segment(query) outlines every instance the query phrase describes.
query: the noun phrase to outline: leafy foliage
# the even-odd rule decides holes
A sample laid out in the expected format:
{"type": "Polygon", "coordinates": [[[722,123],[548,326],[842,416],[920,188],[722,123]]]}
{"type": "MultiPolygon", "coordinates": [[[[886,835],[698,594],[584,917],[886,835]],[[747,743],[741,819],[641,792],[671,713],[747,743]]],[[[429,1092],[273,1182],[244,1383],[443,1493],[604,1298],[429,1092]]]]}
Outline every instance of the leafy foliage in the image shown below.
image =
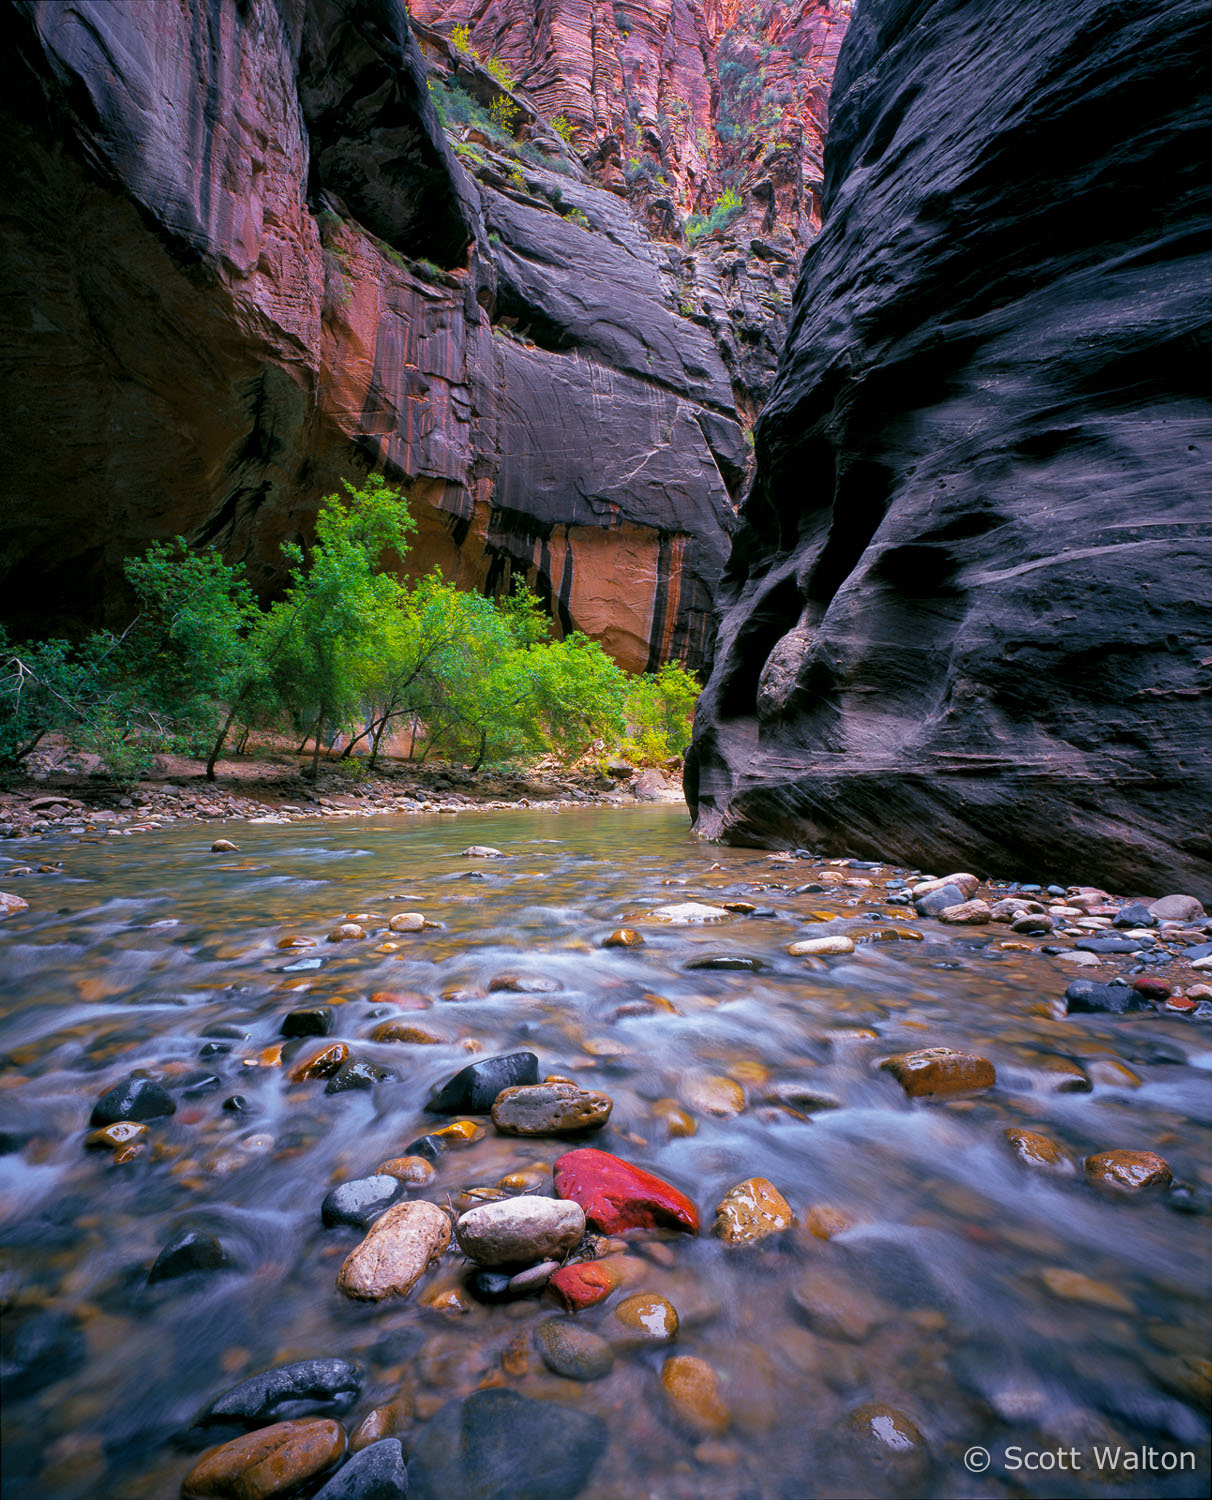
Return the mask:
{"type": "Polygon", "coordinates": [[[709,216],[691,215],[684,221],[684,229],[688,244],[693,245],[705,235],[726,228],[737,216],[743,207],[743,199],[733,188],[729,187],[716,200],[709,216]]]}

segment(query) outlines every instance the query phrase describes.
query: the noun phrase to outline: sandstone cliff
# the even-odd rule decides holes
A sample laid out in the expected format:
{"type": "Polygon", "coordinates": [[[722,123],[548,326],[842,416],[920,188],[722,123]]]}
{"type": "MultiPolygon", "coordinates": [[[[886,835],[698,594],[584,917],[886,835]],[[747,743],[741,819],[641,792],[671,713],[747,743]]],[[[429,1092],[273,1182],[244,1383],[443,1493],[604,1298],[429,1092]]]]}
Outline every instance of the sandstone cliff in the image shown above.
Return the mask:
{"type": "Polygon", "coordinates": [[[51,630],[113,609],[119,558],[153,539],[180,533],[245,560],[258,588],[274,586],[281,540],[306,535],[318,500],[342,475],[377,467],[408,482],[421,523],[414,558],[472,586],[498,588],[517,570],[549,601],[558,622],[597,634],[625,666],[704,660],[712,598],[747,461],[733,381],[708,318],[681,299],[665,248],[655,245],[626,200],[590,174],[533,103],[433,32],[422,57],[401,0],[17,0],[0,19],[8,71],[0,112],[7,146],[0,167],[4,366],[0,533],[0,612],[14,630],[51,630]]]}
{"type": "Polygon", "coordinates": [[[757,431],[757,471],[728,570],[716,667],[700,708],[687,788],[702,833],[740,842],[813,845],[917,863],[1110,881],[1128,889],[1212,891],[1212,414],[1208,405],[1209,195],[1206,158],[1206,7],[1198,0],[1167,4],[993,0],[860,0],[838,65],[826,159],[825,226],[805,259],[785,360],[757,431]]]}

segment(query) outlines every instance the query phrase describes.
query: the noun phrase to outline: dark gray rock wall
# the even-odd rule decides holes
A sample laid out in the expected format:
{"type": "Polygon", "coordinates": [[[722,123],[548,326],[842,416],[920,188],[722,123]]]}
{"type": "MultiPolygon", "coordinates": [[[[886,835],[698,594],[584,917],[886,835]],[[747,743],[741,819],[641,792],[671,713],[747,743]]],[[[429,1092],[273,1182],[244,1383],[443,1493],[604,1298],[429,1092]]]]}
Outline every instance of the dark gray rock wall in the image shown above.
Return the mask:
{"type": "Polygon", "coordinates": [[[757,430],[757,473],[726,574],[715,667],[698,716],[687,791],[702,834],[742,843],[816,846],[914,863],[1101,881],[1126,889],[1212,891],[1212,369],[1206,6],[1198,0],[1168,3],[1024,0],[859,0],[838,66],[827,149],[824,229],[805,258],[781,372],[757,430]]]}

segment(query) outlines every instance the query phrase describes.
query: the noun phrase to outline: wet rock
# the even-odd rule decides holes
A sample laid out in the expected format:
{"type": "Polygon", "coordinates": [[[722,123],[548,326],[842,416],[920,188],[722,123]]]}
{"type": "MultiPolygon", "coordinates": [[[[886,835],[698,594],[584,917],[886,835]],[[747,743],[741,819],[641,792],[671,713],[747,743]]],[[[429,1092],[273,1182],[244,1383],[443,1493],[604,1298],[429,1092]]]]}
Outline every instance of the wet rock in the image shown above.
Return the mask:
{"type": "Polygon", "coordinates": [[[388,1020],[377,1025],[370,1034],[370,1041],[377,1043],[394,1043],[416,1045],[434,1045],[441,1044],[443,1039],[421,1028],[415,1027],[398,1020],[388,1020]]]}
{"type": "Polygon", "coordinates": [[[1134,1314],[1136,1310],[1135,1305],[1121,1292],[1111,1284],[1095,1280],[1067,1267],[1046,1267],[1040,1270],[1040,1279],[1049,1292],[1060,1299],[1080,1302],[1112,1311],[1134,1314]]]}
{"type": "Polygon", "coordinates": [[[4,917],[29,908],[29,902],[13,894],[0,892],[0,917],[4,917]]]}
{"type": "Polygon", "coordinates": [[[403,912],[395,914],[391,917],[388,924],[390,931],[397,933],[413,933],[422,931],[426,925],[426,919],[422,913],[414,912],[403,912]]]}
{"type": "Polygon", "coordinates": [[[995,1069],[988,1060],[973,1054],[960,1052],[944,1047],[935,1047],[898,1055],[885,1059],[880,1065],[881,1069],[891,1072],[910,1098],[946,1096],[980,1091],[994,1086],[996,1079],[995,1069]]]}
{"type": "Polygon", "coordinates": [[[345,1295],[361,1300],[380,1300],[387,1297],[405,1297],[428,1268],[441,1257],[450,1243],[450,1223],[445,1213],[434,1204],[418,1200],[390,1208],[374,1225],[364,1240],[347,1257],[338,1274],[337,1285],[345,1295]]]}
{"type": "Polygon", "coordinates": [[[329,1095],[350,1091],[372,1089],[375,1084],[396,1078],[391,1071],[368,1059],[362,1058],[349,1058],[341,1064],[329,1079],[324,1092],[329,1095]]]}
{"type": "Polygon", "coordinates": [[[284,1016],[280,1029],[280,1035],[287,1038],[324,1037],[332,1033],[333,1021],[333,1011],[329,1006],[293,1009],[284,1016]]]}
{"type": "Polygon", "coordinates": [[[218,838],[211,844],[211,852],[228,853],[239,852],[239,847],[233,842],[225,838],[218,838]]]}
{"type": "Polygon", "coordinates": [[[372,1409],[356,1428],[350,1439],[349,1446],[351,1452],[357,1452],[386,1438],[399,1437],[409,1432],[415,1419],[415,1404],[411,1395],[407,1390],[401,1390],[392,1400],[372,1409]]]}
{"type": "Polygon", "coordinates": [[[405,1500],[408,1490],[408,1477],[400,1440],[388,1437],[361,1448],[315,1496],[313,1500],[405,1500]]]}
{"type": "Polygon", "coordinates": [[[560,1156],[553,1167],[557,1195],[581,1204],[590,1225],[610,1235],[632,1227],[668,1227],[698,1234],[698,1212],[688,1198],[667,1182],[606,1152],[584,1147],[560,1156]]]}
{"type": "Polygon", "coordinates": [[[757,956],[734,953],[709,954],[691,958],[683,963],[682,968],[687,971],[734,971],[757,972],[767,966],[766,961],[757,956]]]}
{"type": "Polygon", "coordinates": [[[317,1414],[339,1414],[349,1409],[357,1399],[361,1388],[362,1372],[358,1365],[338,1358],[304,1360],[280,1366],[245,1379],[221,1394],[196,1419],[196,1426],[208,1426],[220,1423],[241,1423],[250,1427],[317,1414]]]}
{"type": "Polygon", "coordinates": [[[916,901],[945,888],[951,887],[960,891],[962,900],[967,900],[974,896],[980,884],[978,877],[968,872],[958,872],[942,877],[919,882],[912,887],[911,894],[916,901]]]}
{"type": "Polygon", "coordinates": [[[965,900],[964,892],[959,886],[944,884],[913,900],[918,916],[927,917],[936,916],[946,909],[962,905],[965,900]]]}
{"type": "Polygon", "coordinates": [[[1053,917],[1046,913],[1023,913],[1013,918],[1010,923],[1011,929],[1015,933],[1031,935],[1043,935],[1052,931],[1054,927],[1053,917]]]}
{"type": "Polygon", "coordinates": [[[554,1274],[559,1270],[559,1262],[554,1260],[545,1260],[510,1277],[509,1288],[510,1295],[516,1297],[530,1295],[545,1288],[554,1274]]]}
{"type": "Polygon", "coordinates": [[[582,1089],[572,1084],[560,1083],[544,1083],[507,1088],[498,1095],[492,1106],[491,1115],[494,1125],[504,1134],[522,1136],[558,1135],[604,1127],[610,1116],[614,1102],[604,1093],[582,1089]]]}
{"type": "Polygon", "coordinates": [[[990,909],[988,904],[982,900],[971,900],[943,908],[936,913],[939,920],[945,923],[955,925],[984,925],[990,921],[990,909]]]}
{"type": "Polygon", "coordinates": [[[406,1155],[385,1161],[375,1168],[375,1175],[385,1175],[397,1178],[400,1182],[416,1185],[422,1185],[430,1181],[435,1174],[435,1168],[430,1161],[419,1155],[406,1155]]]}
{"type": "Polygon", "coordinates": [[[1163,1001],[1169,998],[1171,990],[1171,986],[1169,981],[1154,975],[1142,975],[1133,980],[1131,988],[1150,1001],[1163,1001]]]}
{"type": "Polygon", "coordinates": [[[1139,940],[1123,937],[1108,936],[1081,938],[1074,943],[1075,950],[1102,955],[1133,953],[1138,952],[1145,945],[1139,940]]]}
{"type": "Polygon", "coordinates": [[[349,1056],[348,1046],[342,1041],[325,1046],[307,1048],[289,1071],[290,1082],[295,1083],[330,1077],[336,1073],[349,1056]]]}
{"type": "Polygon", "coordinates": [[[480,1206],[461,1216],[455,1227],[455,1236],[462,1252],[479,1264],[494,1266],[525,1263],[559,1257],[579,1244],[585,1230],[585,1214],[579,1204],[558,1199],[522,1196],[480,1206]]]}
{"type": "Polygon", "coordinates": [[[728,920],[731,915],[725,907],[693,902],[687,902],[660,906],[647,914],[650,920],[672,925],[698,925],[728,920]]]}
{"type": "Polygon", "coordinates": [[[218,1270],[228,1264],[228,1258],[218,1239],[207,1232],[196,1230],[186,1230],[173,1238],[159,1253],[148,1274],[149,1283],[175,1279],[193,1272],[218,1270]]]}
{"type": "Polygon", "coordinates": [[[726,1243],[732,1245],[752,1243],[789,1228],[795,1221],[790,1205],[769,1181],[761,1177],[751,1177],[732,1188],[717,1207],[713,1233],[726,1243]]]}
{"type": "Polygon", "coordinates": [[[192,1099],[203,1097],[221,1088],[224,1082],[218,1075],[204,1070],[194,1070],[182,1077],[179,1081],[182,1097],[192,1099]]]}
{"type": "Polygon", "coordinates": [[[823,956],[848,954],[854,952],[855,946],[853,939],[844,935],[834,935],[794,942],[788,946],[787,951],[790,956],[823,956]]]}
{"type": "Polygon", "coordinates": [[[505,857],[502,851],[491,846],[471,845],[462,851],[462,857],[484,859],[499,859],[505,857]]]}
{"type": "Polygon", "coordinates": [[[680,1355],[668,1358],[662,1367],[661,1385],[669,1409],[678,1422],[701,1437],[720,1436],[731,1424],[731,1413],[720,1392],[718,1378],[714,1369],[702,1359],[692,1356],[680,1355]]]}
{"type": "Polygon", "coordinates": [[[1149,905],[1148,911],[1157,921],[1202,922],[1206,916],[1200,900],[1190,896],[1177,894],[1163,897],[1149,905]]]}
{"type": "Polygon", "coordinates": [[[1087,979],[1078,979],[1071,982],[1065,992],[1066,1009],[1071,1013],[1105,1013],[1122,1014],[1128,1011],[1152,1008],[1146,999],[1126,985],[1109,984],[1087,979]]]}
{"type": "Polygon", "coordinates": [[[1146,1151],[1110,1150],[1085,1157],[1084,1167],[1086,1178],[1092,1183],[1126,1193],[1134,1193],[1150,1188],[1167,1186],[1172,1179],[1171,1169],[1164,1159],[1154,1153],[1146,1151]]]}
{"type": "Polygon", "coordinates": [[[3,1312],[3,1339],[0,1343],[0,1384],[6,1403],[24,1398],[73,1373],[87,1359],[87,1345],[83,1330],[75,1316],[62,1311],[32,1307],[20,1307],[3,1312]]]}
{"type": "Polygon", "coordinates": [[[624,927],[614,930],[601,944],[605,948],[621,947],[628,948],[642,946],[645,940],[640,933],[631,928],[624,927]]]}
{"type": "Polygon", "coordinates": [[[667,1133],[670,1139],[683,1138],[695,1134],[697,1130],[697,1123],[692,1115],[675,1101],[670,1099],[663,1099],[655,1102],[652,1107],[653,1114],[664,1122],[667,1133]]]}
{"type": "Polygon", "coordinates": [[[322,1221],[326,1226],[347,1225],[365,1229],[398,1200],[403,1191],[402,1181],[393,1174],[377,1174],[341,1183],[326,1195],[321,1206],[322,1221]]]}
{"type": "Polygon", "coordinates": [[[692,1073],[683,1080],[680,1087],[683,1102],[690,1108],[702,1114],[709,1114],[719,1118],[734,1117],[744,1111],[746,1100],[743,1088],[733,1080],[724,1076],[692,1073]]]}
{"type": "Polygon", "coordinates": [[[639,1292],[622,1299],[613,1310],[614,1319],[621,1325],[626,1337],[647,1342],[668,1342],[676,1337],[679,1326],[679,1318],[674,1306],[663,1296],[650,1292],[639,1292]]]}
{"type": "Polygon", "coordinates": [[[336,943],[364,939],[367,935],[364,929],[357,922],[342,922],[327,933],[327,942],[336,943]]]}
{"type": "Polygon", "coordinates": [[[445,1404],[421,1431],[410,1455],[409,1472],[415,1500],[572,1500],[581,1492],[606,1448],[609,1433],[605,1423],[595,1415],[568,1406],[529,1399],[506,1389],[487,1389],[445,1404]]]}
{"type": "Polygon", "coordinates": [[[112,1125],[93,1131],[86,1135],[84,1142],[85,1147],[91,1149],[106,1149],[118,1151],[129,1147],[148,1134],[148,1125],[130,1121],[119,1121],[112,1125]]]}
{"type": "Polygon", "coordinates": [[[90,1122],[93,1126],[106,1126],[124,1120],[145,1121],[175,1114],[176,1104],[164,1089],[152,1080],[138,1077],[128,1079],[108,1090],[96,1103],[91,1113],[90,1122]]]}
{"type": "Polygon", "coordinates": [[[827,1337],[857,1342],[864,1340],[872,1328],[888,1319],[891,1311],[880,1299],[859,1289],[849,1278],[834,1270],[810,1270],[794,1285],[793,1300],[815,1330],[827,1337]]]}
{"type": "Polygon", "coordinates": [[[308,1421],[286,1421],[240,1437],[204,1452],[184,1480],[181,1492],[182,1500],[270,1500],[287,1495],[332,1467],[344,1453],[346,1440],[343,1428],[335,1420],[320,1419],[308,1421]]]}
{"type": "Polygon", "coordinates": [[[891,1463],[896,1469],[925,1464],[927,1453],[925,1441],[920,1431],[907,1415],[893,1407],[878,1403],[868,1403],[849,1412],[844,1424],[846,1436],[865,1456],[879,1464],[891,1463]]]}
{"type": "Polygon", "coordinates": [[[1020,1161],[1032,1168],[1066,1174],[1074,1174],[1075,1167],[1060,1145],[1051,1138],[1041,1133],[1025,1129],[1011,1127],[1004,1130],[1005,1138],[1020,1161]]]}
{"type": "Polygon", "coordinates": [[[478,1300],[491,1304],[513,1300],[514,1294],[512,1288],[513,1276],[507,1271],[492,1270],[482,1268],[475,1273],[471,1281],[471,1290],[478,1300]]]}
{"type": "Polygon", "coordinates": [[[1121,908],[1113,920],[1113,925],[1117,928],[1151,928],[1157,925],[1158,919],[1144,902],[1134,902],[1121,908]]]}
{"type": "Polygon", "coordinates": [[[1033,915],[1045,915],[1046,911],[1042,903],[1029,898],[1019,897],[1006,897],[992,904],[990,910],[991,921],[1002,923],[1011,923],[1020,916],[1033,915]]]}
{"type": "Polygon", "coordinates": [[[576,1262],[561,1268],[552,1275],[548,1284],[549,1290],[569,1311],[578,1311],[601,1302],[611,1295],[621,1283],[622,1273],[616,1262],[619,1257],[607,1257],[601,1260],[576,1262]]]}
{"type": "Polygon", "coordinates": [[[539,1081],[537,1056],[528,1050],[479,1060],[464,1067],[432,1096],[425,1107],[430,1113],[449,1114],[457,1113],[488,1114],[498,1095],[505,1089],[514,1086],[536,1085],[539,1081]]]}
{"type": "Polygon", "coordinates": [[[613,1351],[605,1339],[568,1319],[549,1319],[540,1324],[536,1332],[536,1343],[545,1364],[555,1373],[570,1379],[590,1381],[602,1378],[610,1372],[614,1361],[613,1351]]]}
{"type": "Polygon", "coordinates": [[[853,1227],[855,1221],[845,1211],[829,1204],[814,1204],[805,1212],[802,1220],[804,1230],[814,1239],[829,1240],[853,1227]]]}
{"type": "Polygon", "coordinates": [[[556,980],[547,976],[510,973],[496,976],[489,982],[488,989],[490,993],[546,994],[559,992],[564,987],[556,980]]]}

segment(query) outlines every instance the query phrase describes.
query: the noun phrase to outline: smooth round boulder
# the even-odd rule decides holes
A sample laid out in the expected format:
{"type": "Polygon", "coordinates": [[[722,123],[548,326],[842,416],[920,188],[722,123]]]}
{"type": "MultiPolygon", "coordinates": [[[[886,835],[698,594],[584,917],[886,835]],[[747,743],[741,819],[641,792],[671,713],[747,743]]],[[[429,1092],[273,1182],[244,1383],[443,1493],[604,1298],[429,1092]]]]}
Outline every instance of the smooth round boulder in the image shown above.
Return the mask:
{"type": "Polygon", "coordinates": [[[106,1126],[125,1120],[142,1121],[168,1116],[175,1113],[176,1105],[166,1091],[152,1079],[132,1077],[106,1091],[95,1104],[89,1121],[93,1127],[106,1126]]]}
{"type": "Polygon", "coordinates": [[[472,845],[462,850],[462,857],[484,859],[499,859],[505,857],[502,851],[490,846],[472,845]]]}
{"type": "Polygon", "coordinates": [[[942,908],[936,914],[941,922],[953,925],[984,925],[990,921],[990,907],[984,900],[975,899],[942,908]]]}
{"type": "Polygon", "coordinates": [[[519,1136],[560,1135],[604,1127],[610,1116],[614,1102],[605,1093],[583,1089],[571,1083],[544,1083],[505,1088],[492,1104],[491,1117],[496,1128],[504,1134],[519,1136]]]}
{"type": "Polygon", "coordinates": [[[328,1095],[370,1089],[377,1083],[394,1079],[395,1075],[389,1070],[368,1059],[350,1057],[343,1061],[327,1081],[324,1092],[328,1095]]]}
{"type": "Polygon", "coordinates": [[[820,956],[843,955],[853,953],[856,947],[853,939],[845,935],[834,935],[797,941],[790,944],[787,949],[789,956],[820,956]]]}
{"type": "Polygon", "coordinates": [[[514,1086],[534,1085],[539,1082],[537,1056],[533,1052],[521,1051],[478,1060],[464,1067],[431,1096],[425,1107],[430,1113],[447,1114],[488,1114],[498,1095],[505,1089],[514,1086]]]}
{"type": "Polygon", "coordinates": [[[15,894],[0,892],[0,918],[28,908],[29,903],[15,894]]]}
{"type": "Polygon", "coordinates": [[[341,1183],[327,1194],[321,1205],[322,1222],[327,1226],[350,1225],[362,1229],[367,1228],[401,1196],[403,1184],[396,1175],[376,1174],[370,1176],[341,1183]]]}
{"type": "Polygon", "coordinates": [[[268,1500],[288,1495],[333,1466],[345,1452],[346,1436],[340,1424],[327,1418],[308,1421],[287,1421],[241,1436],[203,1453],[184,1480],[181,1492],[182,1500],[268,1500]]]}
{"type": "Polygon", "coordinates": [[[1195,897],[1179,894],[1172,894],[1153,902],[1148,907],[1148,911],[1157,921],[1202,922],[1206,916],[1201,902],[1195,897]]]}
{"type": "Polygon", "coordinates": [[[645,941],[642,935],[634,929],[626,927],[621,927],[610,933],[602,942],[602,947],[607,948],[619,947],[628,948],[642,946],[645,941]]]}
{"type": "Polygon", "coordinates": [[[228,1257],[216,1237],[204,1231],[186,1230],[173,1238],[160,1252],[148,1273],[148,1282],[152,1283],[179,1278],[192,1272],[216,1270],[228,1265],[228,1257]]]}
{"type": "Polygon", "coordinates": [[[392,916],[389,921],[389,930],[396,933],[413,933],[422,931],[426,925],[426,920],[423,914],[418,912],[401,912],[392,916]]]}
{"type": "Polygon", "coordinates": [[[1149,1000],[1127,985],[1104,983],[1088,979],[1077,979],[1070,983],[1065,992],[1066,1010],[1070,1013],[1099,1013],[1120,1014],[1135,1010],[1146,1010],[1151,1008],[1149,1000]]]}
{"type": "Polygon", "coordinates": [[[587,1222],[602,1232],[610,1235],[629,1228],[667,1227],[697,1234],[699,1226],[698,1211],[690,1200],[668,1182],[609,1153],[592,1148],[581,1148],[558,1157],[552,1169],[558,1197],[575,1201],[584,1208],[587,1222]]]}
{"type": "Polygon", "coordinates": [[[662,1367],[661,1384],[669,1409],[678,1422],[700,1437],[715,1437],[726,1431],[731,1422],[731,1413],[720,1392],[717,1373],[707,1362],[695,1356],[679,1355],[667,1359],[662,1367]]]}
{"type": "Polygon", "coordinates": [[[934,1047],[888,1057],[880,1065],[881,1069],[891,1072],[909,1098],[947,1096],[982,1091],[993,1086],[996,1081],[995,1068],[986,1058],[944,1047],[934,1047]]]}
{"type": "Polygon", "coordinates": [[[455,1225],[455,1236],[460,1249],[469,1259],[486,1266],[517,1265],[554,1258],[558,1259],[578,1244],[584,1234],[586,1217],[579,1204],[558,1199],[521,1196],[479,1206],[462,1215],[455,1225]]]}
{"type": "Polygon", "coordinates": [[[450,1243],[450,1222],[446,1214],[434,1204],[420,1199],[388,1209],[375,1223],[366,1237],[347,1257],[338,1274],[337,1287],[350,1298],[375,1301],[390,1297],[406,1297],[420,1278],[444,1253],[450,1243]]]}
{"type": "Polygon", "coordinates": [[[322,1037],[327,1036],[331,1033],[333,1025],[333,1011],[329,1006],[298,1008],[290,1011],[283,1017],[279,1034],[285,1038],[322,1037]]]}
{"type": "Polygon", "coordinates": [[[624,1337],[645,1342],[667,1342],[676,1337],[679,1326],[678,1314],[672,1304],[664,1297],[652,1292],[639,1292],[622,1299],[613,1309],[613,1317],[625,1332],[624,1337]]]}
{"type": "Polygon", "coordinates": [[[1041,1133],[1016,1127],[1007,1127],[1002,1134],[1020,1161],[1034,1169],[1070,1174],[1075,1170],[1073,1163],[1055,1140],[1041,1133]]]}
{"type": "Polygon", "coordinates": [[[622,1274],[617,1264],[619,1256],[611,1256],[598,1260],[575,1262],[560,1268],[549,1278],[548,1287],[554,1297],[570,1311],[574,1312],[596,1304],[611,1295],[621,1282],[622,1274]]]}
{"type": "Polygon", "coordinates": [[[614,1361],[613,1351],[605,1339],[569,1319],[556,1318],[542,1322],[536,1331],[536,1343],[546,1366],[555,1373],[570,1379],[590,1381],[602,1378],[610,1372],[614,1361]]]}

